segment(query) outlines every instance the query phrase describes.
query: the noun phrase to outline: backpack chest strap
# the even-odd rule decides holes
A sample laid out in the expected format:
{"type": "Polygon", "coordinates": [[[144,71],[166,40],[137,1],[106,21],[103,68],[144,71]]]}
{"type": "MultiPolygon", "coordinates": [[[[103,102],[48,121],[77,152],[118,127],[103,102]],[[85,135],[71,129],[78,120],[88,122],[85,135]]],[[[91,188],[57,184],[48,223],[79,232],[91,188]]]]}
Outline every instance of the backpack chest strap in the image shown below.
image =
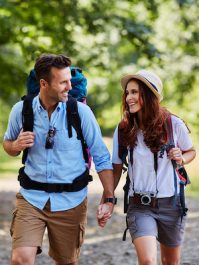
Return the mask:
{"type": "Polygon", "coordinates": [[[87,186],[89,182],[93,181],[92,180],[92,176],[90,174],[89,176],[89,171],[87,168],[85,172],[76,178],[74,180],[72,183],[46,183],[40,182],[30,179],[26,173],[24,171],[24,167],[21,167],[19,171],[18,179],[20,183],[20,186],[24,188],[29,190],[30,189],[44,191],[49,193],[56,192],[54,193],[69,192],[76,192],[81,190],[87,186]]]}

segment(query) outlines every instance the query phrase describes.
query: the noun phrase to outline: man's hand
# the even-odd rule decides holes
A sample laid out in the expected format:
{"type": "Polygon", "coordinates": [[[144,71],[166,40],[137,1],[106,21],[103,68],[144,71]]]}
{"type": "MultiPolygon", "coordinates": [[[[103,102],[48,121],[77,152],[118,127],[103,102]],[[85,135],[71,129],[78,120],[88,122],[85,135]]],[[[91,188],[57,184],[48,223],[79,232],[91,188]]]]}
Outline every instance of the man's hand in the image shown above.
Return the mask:
{"type": "Polygon", "coordinates": [[[109,202],[106,202],[105,204],[104,199],[107,198],[114,198],[114,182],[113,171],[110,169],[106,170],[103,170],[99,172],[98,173],[104,190],[103,191],[103,192],[100,204],[98,208],[97,215],[98,226],[104,227],[107,222],[110,218],[114,207],[113,203],[109,202]]]}
{"type": "Polygon", "coordinates": [[[18,136],[16,140],[5,140],[3,143],[4,150],[10,155],[12,156],[16,156],[20,154],[20,152],[27,148],[29,148],[33,146],[34,145],[34,141],[35,137],[34,133],[29,131],[24,132],[22,129],[18,136]]]}
{"type": "Polygon", "coordinates": [[[13,149],[19,152],[23,151],[24,149],[32,147],[34,144],[34,142],[35,136],[33,132],[27,131],[25,132],[22,130],[15,141],[13,143],[13,149]]]}
{"type": "Polygon", "coordinates": [[[97,218],[98,224],[100,227],[104,227],[109,219],[110,219],[113,211],[114,205],[111,203],[103,203],[105,204],[100,204],[98,207],[97,214],[97,218]]]}

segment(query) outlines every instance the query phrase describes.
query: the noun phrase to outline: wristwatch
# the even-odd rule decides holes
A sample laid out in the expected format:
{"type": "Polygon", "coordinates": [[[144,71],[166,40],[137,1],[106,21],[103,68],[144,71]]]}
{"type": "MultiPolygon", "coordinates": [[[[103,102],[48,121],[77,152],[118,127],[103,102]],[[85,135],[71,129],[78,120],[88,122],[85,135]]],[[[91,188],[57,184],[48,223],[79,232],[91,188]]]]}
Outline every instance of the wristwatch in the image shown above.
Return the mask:
{"type": "Polygon", "coordinates": [[[105,203],[109,202],[114,204],[115,206],[117,203],[117,198],[116,197],[112,197],[110,198],[106,198],[104,199],[104,203],[105,203]]]}

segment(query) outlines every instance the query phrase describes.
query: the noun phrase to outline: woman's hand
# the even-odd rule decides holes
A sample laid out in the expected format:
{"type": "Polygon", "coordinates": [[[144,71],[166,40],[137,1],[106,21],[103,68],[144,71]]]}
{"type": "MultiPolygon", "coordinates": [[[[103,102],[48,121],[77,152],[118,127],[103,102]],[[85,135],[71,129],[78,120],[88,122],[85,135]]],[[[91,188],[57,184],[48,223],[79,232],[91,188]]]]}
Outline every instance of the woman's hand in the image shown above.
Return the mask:
{"type": "Polygon", "coordinates": [[[184,164],[185,160],[182,154],[182,151],[179,149],[181,148],[175,147],[171,149],[168,154],[168,158],[172,160],[175,160],[177,164],[182,165],[184,164]]]}

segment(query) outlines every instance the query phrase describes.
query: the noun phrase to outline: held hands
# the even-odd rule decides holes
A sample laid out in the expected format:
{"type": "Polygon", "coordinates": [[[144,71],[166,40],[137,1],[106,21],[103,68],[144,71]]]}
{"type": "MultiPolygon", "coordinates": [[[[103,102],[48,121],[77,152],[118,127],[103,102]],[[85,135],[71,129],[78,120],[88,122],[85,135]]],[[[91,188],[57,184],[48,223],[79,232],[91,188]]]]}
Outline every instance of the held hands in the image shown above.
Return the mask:
{"type": "Polygon", "coordinates": [[[13,148],[17,151],[15,152],[20,152],[27,148],[32,147],[34,145],[34,141],[35,137],[34,133],[29,131],[24,132],[22,129],[21,131],[17,138],[13,143],[13,148]]]}
{"type": "Polygon", "coordinates": [[[174,148],[173,148],[169,151],[168,156],[169,159],[174,160],[175,160],[178,165],[183,165],[185,163],[185,159],[184,159],[181,151],[180,148],[176,147],[174,148]]]}
{"type": "Polygon", "coordinates": [[[111,203],[107,202],[109,203],[104,203],[99,205],[98,207],[97,214],[97,218],[98,224],[100,227],[104,227],[109,219],[111,218],[111,215],[113,211],[114,206],[113,203],[111,203]]]}

